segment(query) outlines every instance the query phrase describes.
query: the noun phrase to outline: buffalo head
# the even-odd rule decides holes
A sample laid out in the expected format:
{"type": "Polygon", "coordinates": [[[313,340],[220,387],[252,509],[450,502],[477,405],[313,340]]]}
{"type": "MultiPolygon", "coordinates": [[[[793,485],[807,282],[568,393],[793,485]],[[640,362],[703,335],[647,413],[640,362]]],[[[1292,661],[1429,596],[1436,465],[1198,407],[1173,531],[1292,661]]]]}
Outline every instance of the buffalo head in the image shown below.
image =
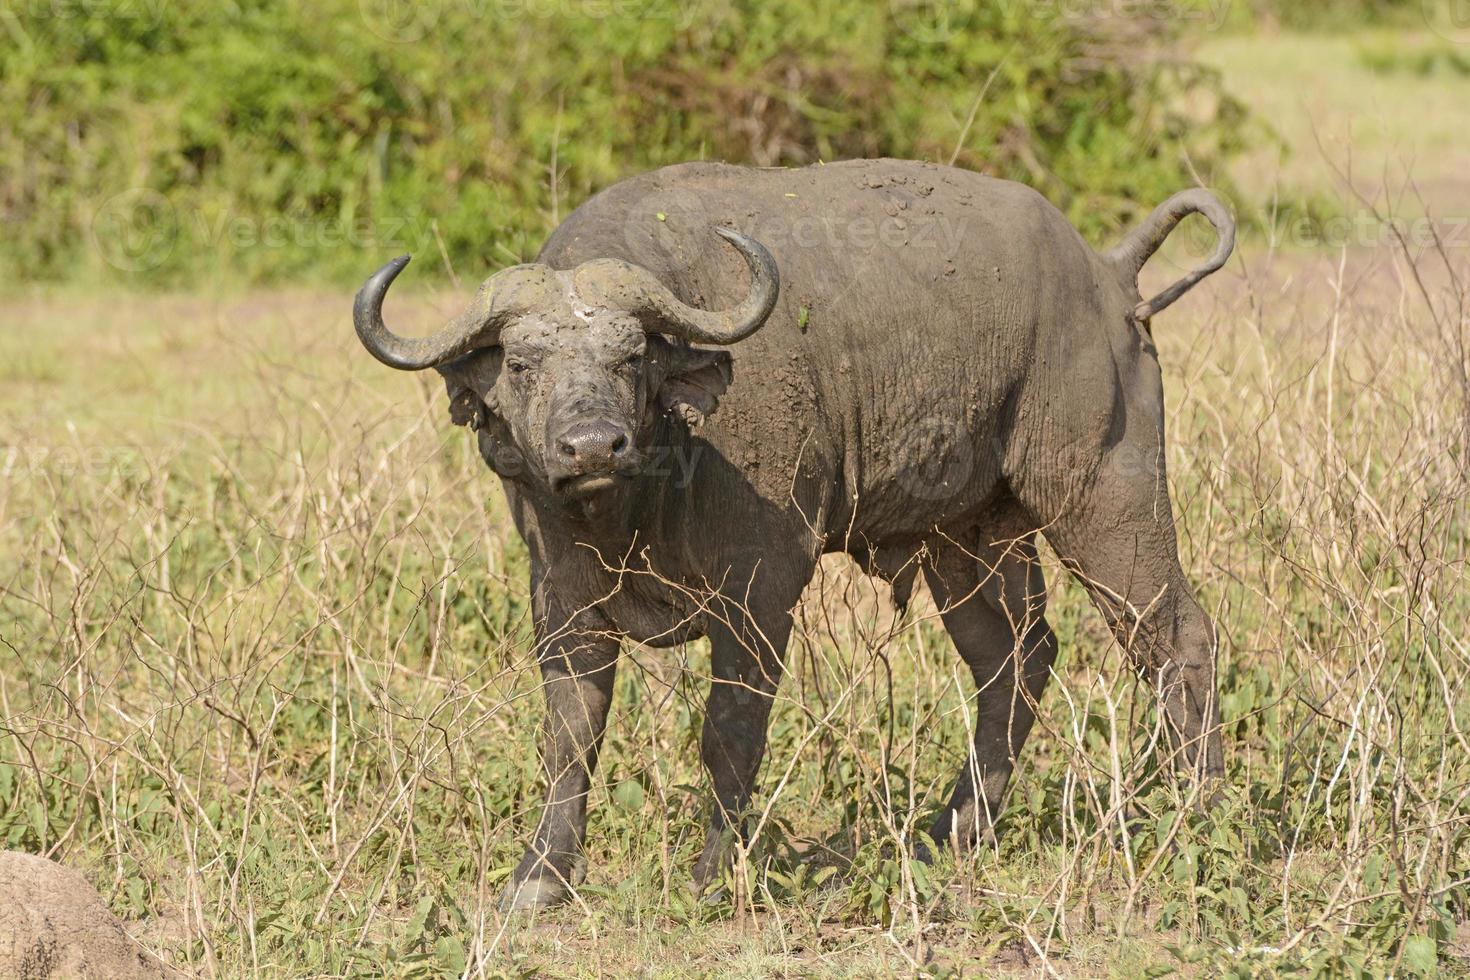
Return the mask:
{"type": "Polygon", "coordinates": [[[431,336],[407,339],[386,329],[380,312],[387,289],[410,260],[404,255],[374,273],[355,298],[354,323],[361,342],[380,362],[401,370],[436,368],[449,380],[457,421],[494,426],[511,441],[520,461],[516,475],[566,498],[586,497],[638,472],[659,412],[672,412],[693,423],[712,410],[730,378],[730,354],[688,346],[692,343],[730,345],[750,335],[766,321],[777,299],[780,281],[774,260],[762,245],[730,228],[715,230],[743,256],[752,276],[750,291],[740,306],[725,312],[704,311],[683,303],[647,270],[615,259],[597,259],[565,271],[534,263],[504,269],[487,280],[464,312],[431,336]],[[476,383],[465,380],[471,362],[476,383]]]}

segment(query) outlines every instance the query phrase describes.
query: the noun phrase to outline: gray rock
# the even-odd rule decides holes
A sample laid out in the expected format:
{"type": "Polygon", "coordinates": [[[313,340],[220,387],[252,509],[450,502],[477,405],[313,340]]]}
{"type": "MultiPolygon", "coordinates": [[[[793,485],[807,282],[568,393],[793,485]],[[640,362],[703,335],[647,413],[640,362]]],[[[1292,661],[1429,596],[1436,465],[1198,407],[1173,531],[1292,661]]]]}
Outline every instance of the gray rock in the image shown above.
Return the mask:
{"type": "Polygon", "coordinates": [[[101,980],[159,980],[167,975],[158,961],[134,942],[86,879],[79,873],[40,857],[14,851],[0,853],[0,976],[31,980],[51,978],[97,978],[101,980]]]}

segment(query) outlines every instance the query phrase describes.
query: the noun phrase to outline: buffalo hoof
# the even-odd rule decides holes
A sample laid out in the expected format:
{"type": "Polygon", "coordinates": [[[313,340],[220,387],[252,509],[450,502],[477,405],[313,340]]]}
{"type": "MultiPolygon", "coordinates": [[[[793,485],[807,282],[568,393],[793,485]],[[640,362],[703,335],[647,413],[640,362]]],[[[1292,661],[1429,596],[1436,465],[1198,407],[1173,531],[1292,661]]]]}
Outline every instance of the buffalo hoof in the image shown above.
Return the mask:
{"type": "Polygon", "coordinates": [[[941,854],[957,858],[969,856],[982,849],[991,849],[997,846],[998,840],[994,826],[989,824],[963,833],[954,833],[948,821],[938,820],[931,828],[927,840],[921,837],[914,840],[911,849],[914,859],[928,865],[934,864],[941,854]]]}
{"type": "Polygon", "coordinates": [[[499,905],[501,912],[525,911],[546,908],[565,903],[573,898],[575,887],[585,879],[587,866],[584,855],[563,853],[551,858],[535,850],[528,850],[514,872],[499,905]]]}
{"type": "Polygon", "coordinates": [[[692,876],[696,894],[707,895],[718,888],[724,881],[726,871],[734,865],[735,851],[733,834],[727,831],[712,831],[708,837],[694,868],[692,876]]]}
{"type": "Polygon", "coordinates": [[[511,883],[504,893],[499,904],[500,911],[505,913],[538,910],[563,904],[570,900],[572,893],[569,885],[553,876],[548,875],[511,883]]]}

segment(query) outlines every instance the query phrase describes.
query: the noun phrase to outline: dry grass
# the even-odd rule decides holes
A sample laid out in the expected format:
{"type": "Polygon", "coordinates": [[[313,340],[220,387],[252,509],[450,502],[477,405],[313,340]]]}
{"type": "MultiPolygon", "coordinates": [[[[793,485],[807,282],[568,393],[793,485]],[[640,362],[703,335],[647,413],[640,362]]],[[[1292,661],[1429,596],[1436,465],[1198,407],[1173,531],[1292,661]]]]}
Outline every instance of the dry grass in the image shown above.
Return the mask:
{"type": "MultiPolygon", "coordinates": [[[[493,905],[539,800],[522,546],[508,528],[497,488],[446,416],[434,383],[380,372],[355,350],[340,297],[304,294],[230,300],[93,301],[38,295],[16,305],[0,357],[15,366],[4,396],[0,632],[9,659],[0,678],[0,831],[6,843],[85,867],[146,943],[189,970],[222,975],[561,973],[903,973],[954,968],[1131,975],[1146,967],[1402,971],[1434,960],[1463,967],[1470,829],[1466,440],[1470,412],[1464,255],[1419,259],[1378,251],[1339,262],[1248,255],[1157,329],[1170,393],[1171,465],[1186,565],[1225,633],[1221,672],[1230,790],[1221,806],[1197,815],[1156,767],[1154,711],[1078,590],[1052,571],[1052,613],[1064,650],[995,845],[959,867],[916,868],[892,847],[922,826],[964,757],[968,687],[929,607],[896,620],[883,589],[833,561],[802,612],[762,781],[765,832],[717,902],[696,903],[686,892],[704,802],[697,750],[706,650],[629,651],[593,801],[592,873],[579,906],[530,921],[501,919],[493,905]]],[[[452,299],[408,312],[426,324],[452,299]]]]}
{"type": "MultiPolygon", "coordinates": [[[[1159,763],[1156,712],[1078,589],[1051,568],[1051,613],[1063,650],[994,844],[961,864],[924,869],[895,856],[938,805],[965,756],[969,686],[925,599],[898,620],[884,589],[832,560],[801,610],[762,780],[763,833],[715,901],[697,902],[686,891],[706,804],[697,748],[708,650],[628,650],[592,803],[591,874],[574,908],[505,921],[494,906],[540,801],[523,546],[508,525],[497,484],[447,417],[437,383],[381,370],[357,349],[340,294],[141,298],[35,293],[8,302],[0,345],[0,838],[84,869],[147,946],[203,975],[825,975],[926,973],[1088,975],[1470,972],[1470,594],[1465,587],[1470,540],[1470,243],[1406,250],[1385,235],[1383,247],[1278,255],[1256,246],[1157,323],[1170,412],[1170,468],[1185,566],[1223,631],[1220,672],[1228,773],[1225,800],[1200,814],[1159,763]]],[[[394,295],[400,320],[427,327],[457,299],[394,295]]]]}

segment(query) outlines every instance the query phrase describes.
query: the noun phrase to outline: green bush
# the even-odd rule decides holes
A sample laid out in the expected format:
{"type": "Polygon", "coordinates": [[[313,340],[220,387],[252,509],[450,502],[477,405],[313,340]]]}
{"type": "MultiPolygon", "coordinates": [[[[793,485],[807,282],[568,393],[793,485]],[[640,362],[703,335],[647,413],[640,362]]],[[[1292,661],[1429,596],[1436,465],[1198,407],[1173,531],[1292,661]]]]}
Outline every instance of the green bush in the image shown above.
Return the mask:
{"type": "Polygon", "coordinates": [[[1424,13],[1428,5],[1440,0],[1251,0],[1237,8],[1244,19],[1258,26],[1279,26],[1294,30],[1331,32],[1356,29],[1366,26],[1424,26],[1424,13]]]}
{"type": "Polygon", "coordinates": [[[1375,38],[1359,43],[1358,54],[1360,60],[1369,70],[1382,75],[1405,74],[1422,77],[1449,77],[1470,75],[1470,50],[1441,37],[1425,42],[1410,44],[1397,37],[1375,38]]]}
{"type": "Polygon", "coordinates": [[[630,173],[699,157],[777,166],[876,155],[928,158],[1030,182],[1067,210],[1090,237],[1102,238],[1199,174],[1215,180],[1215,165],[1239,143],[1240,108],[1219,93],[1216,77],[1177,55],[1175,36],[1191,17],[1079,16],[1070,5],[937,0],[764,2],[759,0],[317,0],[20,0],[0,12],[0,205],[4,218],[0,273],[7,279],[123,279],[131,283],[173,285],[216,280],[356,279],[386,256],[407,250],[439,256],[466,278],[533,255],[547,231],[589,194],[630,173]]]}

